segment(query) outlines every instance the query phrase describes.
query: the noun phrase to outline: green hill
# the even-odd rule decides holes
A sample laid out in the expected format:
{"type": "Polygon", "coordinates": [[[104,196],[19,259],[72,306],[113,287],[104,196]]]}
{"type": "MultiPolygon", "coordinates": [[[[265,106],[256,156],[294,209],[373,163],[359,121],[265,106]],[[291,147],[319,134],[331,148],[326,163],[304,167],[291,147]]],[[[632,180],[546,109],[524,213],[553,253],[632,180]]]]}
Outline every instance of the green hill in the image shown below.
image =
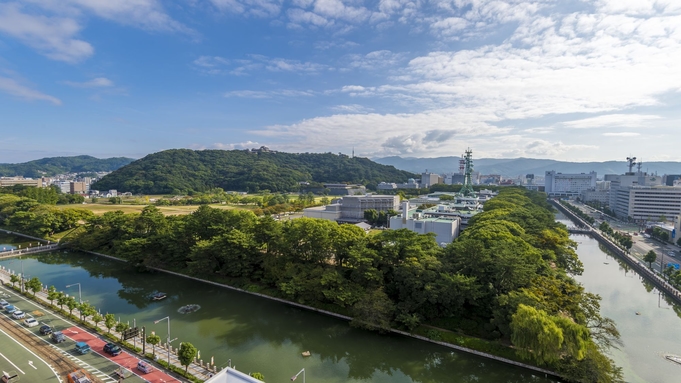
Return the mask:
{"type": "Polygon", "coordinates": [[[122,157],[118,157],[105,159],[99,159],[91,156],[83,155],[82,156],[58,157],[45,158],[24,163],[12,164],[0,164],[0,176],[20,176],[36,178],[43,176],[50,176],[58,174],[71,173],[102,172],[107,172],[116,170],[134,161],[134,159],[122,157]]]}
{"type": "Polygon", "coordinates": [[[275,192],[298,191],[299,182],[306,181],[315,183],[330,182],[346,182],[374,185],[382,181],[391,182],[404,182],[415,174],[395,169],[393,166],[380,165],[366,158],[351,158],[347,156],[328,153],[291,153],[258,151],[254,152],[237,150],[228,151],[220,150],[202,150],[174,149],[151,154],[124,167],[104,177],[90,188],[97,190],[115,189],[122,192],[149,194],[180,194],[195,191],[203,191],[217,187],[227,190],[250,191],[268,190],[275,192]]]}

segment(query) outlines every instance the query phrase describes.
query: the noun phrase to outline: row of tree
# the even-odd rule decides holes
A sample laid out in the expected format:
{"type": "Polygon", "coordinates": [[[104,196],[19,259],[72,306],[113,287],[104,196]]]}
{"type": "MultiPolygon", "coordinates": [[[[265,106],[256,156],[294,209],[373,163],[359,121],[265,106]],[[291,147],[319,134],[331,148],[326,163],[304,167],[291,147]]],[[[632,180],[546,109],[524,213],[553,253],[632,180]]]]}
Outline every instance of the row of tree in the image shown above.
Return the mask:
{"type": "Polygon", "coordinates": [[[553,212],[544,194],[508,187],[485,205],[484,212],[471,219],[469,226],[456,241],[445,248],[440,248],[432,235],[419,235],[407,230],[385,231],[369,236],[353,225],[340,225],[330,221],[303,218],[280,223],[268,216],[259,217],[249,211],[214,209],[204,205],[190,215],[165,217],[155,206],[148,206],[139,214],[112,212],[86,219],[87,224],[69,236],[71,246],[116,255],[140,266],[160,267],[251,289],[255,286],[287,299],[352,315],[355,326],[382,331],[394,326],[412,330],[423,323],[513,344],[521,357],[540,365],[555,369],[575,382],[621,382],[621,372],[604,353],[620,337],[613,322],[599,314],[599,297],[586,291],[570,276],[581,273],[582,268],[564,226],[555,222],[553,212]]]}
{"type": "Polygon", "coordinates": [[[583,220],[591,225],[595,224],[595,219],[589,215],[585,213],[579,208],[563,200],[559,200],[560,204],[575,214],[583,220]]]}
{"type": "Polygon", "coordinates": [[[623,233],[618,231],[613,230],[611,226],[605,221],[600,224],[598,228],[605,234],[609,236],[617,242],[621,246],[627,250],[630,250],[633,245],[633,240],[631,235],[627,233],[623,233]]]}
{"type": "MultiPolygon", "coordinates": [[[[78,302],[74,296],[70,296],[61,291],[57,291],[54,286],[50,286],[46,291],[46,297],[52,307],[58,307],[65,312],[64,305],[68,310],[69,316],[73,316],[73,311],[78,310],[79,315],[81,322],[90,322],[98,329],[101,322],[110,334],[112,329],[121,335],[121,341],[123,341],[122,334],[131,327],[127,322],[117,321],[115,315],[111,313],[107,313],[103,315],[92,305],[87,302],[78,302]]],[[[182,342],[178,354],[178,358],[186,373],[189,365],[193,362],[197,355],[198,351],[190,342],[182,342]]],[[[33,277],[25,282],[25,288],[33,293],[34,300],[37,293],[43,290],[43,286],[38,277],[33,277]]],[[[152,333],[145,337],[145,342],[152,345],[152,353],[155,357],[155,347],[161,342],[161,338],[157,335],[152,333]]],[[[13,287],[22,281],[19,275],[14,274],[9,277],[13,287]]]]}

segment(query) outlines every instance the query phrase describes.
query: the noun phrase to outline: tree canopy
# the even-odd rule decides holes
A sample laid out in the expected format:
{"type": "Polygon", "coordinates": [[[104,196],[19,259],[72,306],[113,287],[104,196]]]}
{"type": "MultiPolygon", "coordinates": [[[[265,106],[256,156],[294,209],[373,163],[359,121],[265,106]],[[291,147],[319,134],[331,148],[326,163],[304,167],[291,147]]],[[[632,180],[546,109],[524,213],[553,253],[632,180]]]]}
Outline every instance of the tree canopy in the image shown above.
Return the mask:
{"type": "Polygon", "coordinates": [[[0,176],[20,176],[38,178],[45,176],[52,176],[57,174],[95,172],[106,172],[113,171],[134,161],[134,159],[122,157],[117,157],[105,159],[99,159],[91,156],[83,155],[82,156],[58,157],[45,158],[24,163],[12,164],[0,164],[0,176]]]}
{"type": "Polygon", "coordinates": [[[229,190],[256,192],[262,190],[277,192],[298,190],[301,182],[316,182],[376,184],[382,181],[391,182],[402,182],[416,175],[405,171],[398,170],[391,166],[381,165],[366,158],[356,158],[328,153],[311,153],[255,152],[239,150],[202,150],[174,149],[151,154],[124,167],[104,177],[93,185],[91,189],[100,190],[116,189],[125,192],[149,194],[181,194],[218,188],[229,190]]]}

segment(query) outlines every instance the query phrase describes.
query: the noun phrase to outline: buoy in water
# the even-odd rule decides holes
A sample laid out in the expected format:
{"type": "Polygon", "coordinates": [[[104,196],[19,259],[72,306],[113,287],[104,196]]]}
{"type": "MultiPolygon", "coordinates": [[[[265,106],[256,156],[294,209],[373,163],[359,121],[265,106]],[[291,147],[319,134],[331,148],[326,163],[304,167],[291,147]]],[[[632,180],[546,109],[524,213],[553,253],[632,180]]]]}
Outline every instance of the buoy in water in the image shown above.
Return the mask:
{"type": "Polygon", "coordinates": [[[636,312],[636,315],[641,315],[640,312],[636,312]]]}

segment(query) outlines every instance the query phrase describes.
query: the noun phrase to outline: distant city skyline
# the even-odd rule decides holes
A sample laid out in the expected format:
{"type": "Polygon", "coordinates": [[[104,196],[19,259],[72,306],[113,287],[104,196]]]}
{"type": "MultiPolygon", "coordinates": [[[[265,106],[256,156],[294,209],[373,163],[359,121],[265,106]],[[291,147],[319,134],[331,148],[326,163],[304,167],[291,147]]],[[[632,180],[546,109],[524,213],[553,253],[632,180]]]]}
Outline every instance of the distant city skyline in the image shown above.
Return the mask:
{"type": "Polygon", "coordinates": [[[362,157],[436,157],[461,155],[467,147],[473,148],[475,158],[541,158],[580,162],[622,160],[630,155],[649,161],[681,161],[679,128],[681,120],[681,2],[670,0],[583,0],[575,3],[552,0],[433,0],[429,1],[385,0],[376,3],[359,0],[178,0],[171,2],[148,0],[106,2],[94,0],[11,0],[0,3],[0,163],[17,163],[47,157],[86,154],[101,158],[122,156],[136,158],[170,148],[213,149],[240,149],[263,146],[287,152],[353,152],[362,157]]]}

